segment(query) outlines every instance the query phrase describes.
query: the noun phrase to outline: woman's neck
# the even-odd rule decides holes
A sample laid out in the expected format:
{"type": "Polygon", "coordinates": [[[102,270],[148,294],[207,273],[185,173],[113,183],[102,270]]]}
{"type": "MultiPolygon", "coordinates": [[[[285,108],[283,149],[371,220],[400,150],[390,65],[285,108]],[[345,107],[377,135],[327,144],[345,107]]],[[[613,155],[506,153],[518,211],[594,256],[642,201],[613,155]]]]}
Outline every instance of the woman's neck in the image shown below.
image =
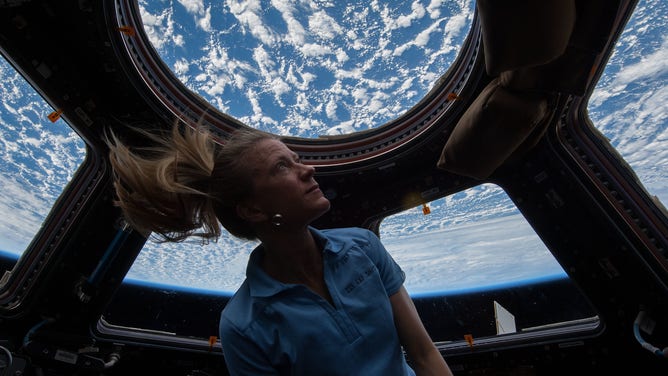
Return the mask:
{"type": "Polygon", "coordinates": [[[294,233],[282,233],[279,235],[268,237],[262,241],[264,249],[264,255],[262,263],[262,268],[271,276],[282,282],[291,283],[298,283],[316,278],[322,278],[322,253],[310,230],[306,229],[302,232],[294,233]]]}
{"type": "Polygon", "coordinates": [[[305,286],[331,304],[334,304],[324,278],[323,254],[321,248],[316,241],[311,232],[307,229],[305,234],[300,236],[284,237],[268,242],[263,241],[264,253],[261,267],[271,277],[283,283],[300,284],[305,286]]]}

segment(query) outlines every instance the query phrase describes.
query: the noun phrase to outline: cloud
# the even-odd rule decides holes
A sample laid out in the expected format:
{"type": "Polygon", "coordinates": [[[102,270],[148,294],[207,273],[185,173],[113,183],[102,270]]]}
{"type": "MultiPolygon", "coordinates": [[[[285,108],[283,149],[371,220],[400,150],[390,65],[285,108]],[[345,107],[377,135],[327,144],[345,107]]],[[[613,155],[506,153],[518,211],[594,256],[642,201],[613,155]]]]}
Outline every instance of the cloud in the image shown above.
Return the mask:
{"type": "Polygon", "coordinates": [[[51,124],[47,119],[47,114],[53,110],[3,58],[0,62],[0,95],[3,107],[0,111],[0,157],[2,164],[0,171],[0,215],[0,249],[16,254],[21,254],[39,229],[54,203],[83,161],[85,154],[84,142],[61,120],[51,124]]]}
{"type": "Polygon", "coordinates": [[[317,80],[317,75],[312,73],[300,70],[293,64],[290,64],[288,71],[285,78],[286,82],[288,83],[298,90],[303,91],[309,90],[310,84],[317,80]]]}
{"type": "MultiPolygon", "coordinates": [[[[373,0],[370,4],[334,5],[330,3],[299,3],[283,0],[271,1],[265,10],[257,0],[244,2],[231,0],[225,2],[222,14],[215,16],[232,21],[224,23],[225,30],[216,30],[214,24],[209,32],[180,34],[192,38],[180,49],[192,56],[187,65],[176,60],[171,64],[179,77],[218,108],[239,119],[249,119],[251,114],[241,112],[253,108],[245,94],[249,85],[257,95],[254,99],[263,110],[272,112],[269,117],[281,124],[281,129],[264,129],[278,133],[291,129],[303,131],[302,116],[313,119],[314,134],[323,133],[337,124],[329,124],[333,112],[326,112],[326,100],[337,94],[337,122],[355,118],[356,130],[377,126],[404,112],[429,89],[446,69],[448,60],[453,60],[456,51],[444,52],[437,49],[444,18],[432,18],[439,3],[433,2],[426,8],[417,2],[391,7],[373,0]],[[421,57],[427,63],[417,63],[415,54],[396,59],[410,47],[422,50],[421,57]],[[379,81],[395,94],[394,98],[370,93],[377,91],[379,81]],[[372,96],[364,106],[353,94],[367,89],[372,96]],[[311,110],[296,117],[290,106],[300,103],[295,109],[311,110]],[[391,79],[381,78],[382,70],[392,71],[391,79]],[[399,87],[403,82],[412,82],[413,88],[399,87]],[[198,58],[197,51],[201,49],[207,54],[198,58]],[[318,100],[324,110],[316,111],[318,100]]],[[[183,8],[197,19],[210,12],[212,5],[201,1],[182,1],[183,8]]],[[[440,3],[444,14],[459,4],[440,3]]],[[[174,45],[174,38],[168,42],[174,45]]]]}
{"type": "MultiPolygon", "coordinates": [[[[654,49],[649,53],[640,58],[634,64],[622,64],[621,60],[625,60],[625,55],[629,53],[623,50],[631,48],[629,44],[637,49],[644,48],[650,48],[650,46],[637,46],[639,35],[634,33],[632,40],[627,35],[623,34],[617,44],[606,71],[618,67],[619,70],[610,72],[612,77],[604,81],[600,81],[590,99],[590,106],[595,107],[599,106],[605,101],[617,95],[624,95],[625,91],[629,84],[636,82],[645,81],[650,82],[654,81],[663,82],[664,87],[668,73],[668,36],[658,30],[646,29],[642,32],[648,37],[652,35],[651,32],[657,32],[660,44],[660,47],[654,49]]],[[[642,11],[642,8],[637,11],[642,11]]]]}
{"type": "Polygon", "coordinates": [[[172,17],[174,11],[170,8],[165,9],[159,13],[151,13],[146,10],[146,5],[140,7],[140,13],[145,32],[154,48],[158,50],[164,48],[166,44],[173,43],[178,46],[182,46],[184,42],[183,36],[175,33],[174,24],[172,17]]]}
{"type": "Polygon", "coordinates": [[[184,59],[180,59],[176,61],[176,62],[173,66],[173,70],[175,74],[180,75],[187,73],[189,68],[189,64],[188,60],[184,59]]]}
{"type": "Polygon", "coordinates": [[[334,101],[332,97],[327,103],[325,108],[328,119],[334,120],[338,120],[336,113],[338,106],[335,100],[334,101]]]}
{"type": "Polygon", "coordinates": [[[426,8],[426,10],[431,18],[434,19],[440,18],[441,14],[441,10],[440,9],[442,6],[444,2],[443,0],[432,0],[426,8]]]}
{"type": "Polygon", "coordinates": [[[440,20],[433,23],[428,27],[417,34],[414,39],[396,48],[393,53],[394,56],[398,56],[402,55],[404,51],[413,46],[422,48],[426,47],[429,42],[431,34],[435,32],[440,30],[440,23],[445,20],[440,20]]]}
{"type": "MultiPolygon", "coordinates": [[[[36,233],[49,211],[53,201],[43,199],[38,197],[33,190],[27,189],[27,185],[24,181],[20,182],[6,175],[0,182],[0,212],[4,213],[0,218],[0,234],[2,234],[0,245],[0,250],[7,251],[19,255],[23,252],[36,233]]],[[[27,171],[20,174],[31,173],[27,171]]]]}
{"type": "Polygon", "coordinates": [[[190,14],[194,16],[196,25],[206,32],[211,31],[211,6],[205,7],[205,6],[202,0],[177,0],[186,10],[190,14]]]}
{"type": "Polygon", "coordinates": [[[411,26],[412,22],[425,16],[426,12],[425,8],[417,1],[414,1],[411,5],[411,13],[405,15],[401,15],[395,18],[392,18],[389,12],[385,11],[383,19],[386,24],[390,30],[400,28],[406,28],[411,26]]]}
{"type": "MultiPolygon", "coordinates": [[[[173,53],[189,52],[169,64],[180,77],[187,78],[225,112],[236,96],[245,100],[230,107],[248,109],[248,113],[237,117],[245,123],[264,126],[284,135],[346,134],[383,123],[411,106],[391,97],[398,92],[401,99],[421,96],[448,67],[469,26],[473,8],[468,1],[450,2],[432,0],[425,8],[412,2],[411,11],[398,14],[375,1],[350,9],[349,17],[336,20],[331,9],[335,3],[322,4],[306,17],[300,17],[292,2],[272,2],[273,10],[278,11],[285,25],[269,25],[259,1],[226,1],[231,16],[241,24],[226,31],[222,39],[211,23],[211,6],[201,1],[180,1],[200,29],[189,34],[181,33],[173,9],[148,12],[143,9],[156,3],[141,1],[142,18],[148,35],[156,49],[173,53]],[[427,48],[437,42],[442,46],[414,67],[388,53],[405,45],[427,48]],[[309,51],[301,54],[314,59],[289,61],[282,52],[309,51]],[[295,35],[279,34],[281,26],[295,35]],[[385,21],[377,22],[376,13],[382,13],[385,21]],[[439,28],[443,26],[442,41],[437,40],[439,28]]],[[[499,189],[485,184],[432,203],[432,215],[424,217],[417,207],[384,220],[381,226],[384,242],[407,272],[409,290],[452,289],[473,284],[525,279],[541,273],[559,273],[559,267],[533,232],[522,221],[512,203],[500,196],[499,189]]],[[[4,235],[0,248],[9,247],[21,253],[42,222],[63,186],[70,180],[86,153],[76,134],[63,134],[63,122],[51,124],[43,120],[52,109],[25,86],[18,85],[18,75],[5,63],[0,66],[2,108],[1,113],[0,154],[5,168],[0,186],[0,232],[4,235]],[[53,134],[36,136],[46,130],[53,134]]],[[[635,27],[633,37],[622,36],[620,49],[611,60],[610,72],[591,98],[590,115],[614,142],[652,192],[668,203],[668,190],[664,175],[668,168],[666,59],[667,47],[665,25],[646,16],[635,27]],[[641,60],[637,51],[641,48],[654,49],[641,60]],[[654,32],[659,44],[646,43],[654,32]]],[[[234,291],[243,279],[247,256],[253,246],[227,237],[215,245],[169,249],[145,247],[129,275],[161,282],[234,291]],[[201,265],[212,265],[211,274],[201,274],[201,265]]],[[[662,2],[654,2],[638,9],[642,13],[662,2]]]]}
{"type": "Polygon", "coordinates": [[[342,122],[339,124],[328,129],[327,128],[326,134],[332,136],[337,135],[348,134],[355,131],[356,127],[355,128],[353,119],[348,121],[342,122]]]}
{"type": "Polygon", "coordinates": [[[208,7],[205,7],[203,1],[201,0],[178,0],[179,3],[186,9],[188,13],[196,15],[201,15],[205,13],[208,7]]]}
{"type": "Polygon", "coordinates": [[[333,39],[344,32],[344,28],[333,18],[324,11],[317,11],[309,16],[308,22],[309,26],[309,32],[313,35],[317,36],[323,39],[329,40],[333,39]]]}
{"type": "Polygon", "coordinates": [[[198,20],[197,21],[197,25],[203,30],[208,32],[211,31],[211,13],[210,11],[211,9],[212,8],[208,7],[204,15],[198,20]]]}
{"type": "Polygon", "coordinates": [[[226,3],[232,15],[236,17],[243,33],[248,32],[256,38],[263,44],[270,46],[274,45],[276,42],[276,37],[270,28],[266,27],[263,22],[261,16],[263,12],[261,4],[259,0],[239,1],[227,0],[226,3]]]}
{"type": "Polygon", "coordinates": [[[282,18],[287,26],[287,32],[283,35],[282,39],[293,46],[299,46],[305,43],[307,34],[305,29],[295,16],[296,9],[293,5],[293,1],[285,0],[272,0],[271,3],[280,13],[282,18]]]}
{"type": "Polygon", "coordinates": [[[324,45],[313,43],[307,43],[302,46],[298,48],[299,50],[305,58],[320,56],[328,55],[329,54],[333,54],[331,47],[324,45]]]}

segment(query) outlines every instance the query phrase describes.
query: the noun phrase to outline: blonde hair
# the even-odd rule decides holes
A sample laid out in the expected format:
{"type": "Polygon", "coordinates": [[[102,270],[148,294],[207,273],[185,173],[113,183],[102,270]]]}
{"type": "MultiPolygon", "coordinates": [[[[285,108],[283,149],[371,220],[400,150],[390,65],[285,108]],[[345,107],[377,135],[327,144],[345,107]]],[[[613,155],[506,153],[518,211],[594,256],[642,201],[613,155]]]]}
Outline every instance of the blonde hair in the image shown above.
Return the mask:
{"type": "Polygon", "coordinates": [[[224,147],[214,141],[210,132],[202,127],[196,128],[175,124],[170,132],[154,132],[134,128],[141,135],[147,137],[152,145],[132,148],[126,145],[112,132],[105,138],[110,150],[109,156],[114,175],[114,186],[117,195],[116,204],[120,207],[127,222],[134,228],[144,234],[153,233],[158,236],[158,241],[180,242],[192,236],[216,240],[221,236],[221,224],[233,235],[247,239],[257,239],[253,228],[236,214],[236,205],[249,196],[253,190],[251,171],[243,163],[244,154],[259,141],[269,138],[277,139],[272,135],[250,129],[237,131],[225,142],[224,147]]]}

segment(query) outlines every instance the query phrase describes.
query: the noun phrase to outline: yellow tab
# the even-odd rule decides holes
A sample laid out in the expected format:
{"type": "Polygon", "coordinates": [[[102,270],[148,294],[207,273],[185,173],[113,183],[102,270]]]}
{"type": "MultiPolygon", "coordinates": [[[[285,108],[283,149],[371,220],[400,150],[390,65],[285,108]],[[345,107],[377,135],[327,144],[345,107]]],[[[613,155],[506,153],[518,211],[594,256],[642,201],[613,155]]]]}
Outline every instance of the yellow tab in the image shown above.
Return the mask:
{"type": "Polygon", "coordinates": [[[210,336],[208,340],[209,346],[209,351],[211,351],[216,342],[218,337],[216,336],[210,336]]]}
{"type": "Polygon", "coordinates": [[[64,111],[59,109],[53,112],[48,115],[48,119],[52,122],[56,122],[60,117],[63,112],[64,111]]]}
{"type": "Polygon", "coordinates": [[[133,37],[135,36],[135,30],[133,27],[129,26],[121,26],[116,29],[127,35],[133,37]]]}
{"type": "Polygon", "coordinates": [[[470,334],[466,334],[465,333],[464,338],[468,344],[472,349],[474,341],[473,339],[473,336],[470,334]]]}

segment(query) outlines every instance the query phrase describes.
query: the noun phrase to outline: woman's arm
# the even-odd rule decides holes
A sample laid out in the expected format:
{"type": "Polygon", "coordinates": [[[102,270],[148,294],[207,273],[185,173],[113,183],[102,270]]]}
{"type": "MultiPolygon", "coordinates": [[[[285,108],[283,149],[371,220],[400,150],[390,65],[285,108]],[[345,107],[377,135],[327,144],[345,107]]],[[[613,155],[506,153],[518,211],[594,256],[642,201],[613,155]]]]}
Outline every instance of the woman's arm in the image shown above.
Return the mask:
{"type": "Polygon", "coordinates": [[[442,356],[433,343],[422,322],[414,305],[412,300],[403,286],[394,294],[390,298],[393,312],[395,325],[402,345],[406,351],[417,376],[435,375],[442,376],[452,376],[452,373],[442,356]]]}

